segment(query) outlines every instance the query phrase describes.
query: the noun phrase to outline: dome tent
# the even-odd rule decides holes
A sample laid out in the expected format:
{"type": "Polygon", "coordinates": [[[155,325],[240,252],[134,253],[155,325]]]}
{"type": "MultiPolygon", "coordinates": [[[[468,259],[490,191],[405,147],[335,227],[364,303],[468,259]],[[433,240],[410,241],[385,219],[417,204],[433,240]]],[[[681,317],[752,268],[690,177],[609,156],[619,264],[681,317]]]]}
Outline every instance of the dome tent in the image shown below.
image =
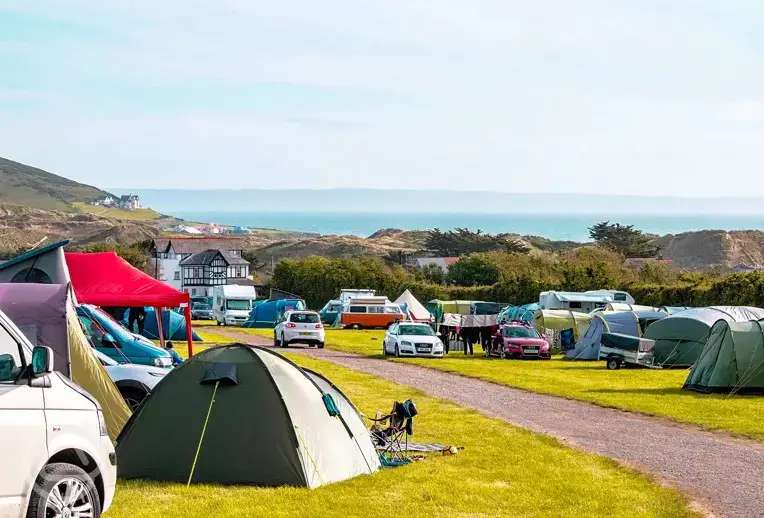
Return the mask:
{"type": "Polygon", "coordinates": [[[598,360],[599,355],[600,341],[604,333],[613,333],[641,337],[646,327],[656,321],[667,317],[667,313],[656,311],[626,311],[610,312],[606,311],[594,314],[588,328],[577,341],[574,348],[568,351],[565,355],[566,359],[577,360],[598,360]]]}
{"type": "Polygon", "coordinates": [[[297,365],[271,350],[239,344],[234,344],[206,350],[192,357],[166,376],[130,419],[117,441],[119,477],[165,481],[270,486],[290,485],[312,488],[376,471],[380,465],[369,437],[357,413],[348,411],[336,395],[326,390],[297,365]],[[156,439],[161,436],[173,436],[172,449],[156,439]]]}
{"type": "Polygon", "coordinates": [[[737,322],[728,322],[720,319],[712,328],[704,349],[688,376],[682,389],[708,393],[716,392],[731,393],[764,393],[764,329],[761,321],[737,322]]]}

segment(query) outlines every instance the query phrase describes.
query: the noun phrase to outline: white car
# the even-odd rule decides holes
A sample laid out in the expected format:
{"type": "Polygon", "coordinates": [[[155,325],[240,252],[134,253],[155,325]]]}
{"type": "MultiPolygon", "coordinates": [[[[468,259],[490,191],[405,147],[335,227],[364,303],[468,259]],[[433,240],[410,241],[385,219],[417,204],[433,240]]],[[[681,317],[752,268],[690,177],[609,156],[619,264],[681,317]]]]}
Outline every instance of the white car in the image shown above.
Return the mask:
{"type": "Polygon", "coordinates": [[[392,325],[386,333],[383,342],[383,355],[393,355],[397,357],[443,357],[444,349],[440,336],[433,331],[429,324],[403,321],[392,325]]]}
{"type": "Polygon", "coordinates": [[[0,442],[3,459],[0,471],[0,518],[41,517],[100,517],[110,506],[115,492],[116,476],[116,454],[108,434],[100,404],[85,391],[61,374],[53,371],[53,351],[47,347],[33,347],[22,332],[0,311],[0,442]]]}
{"type": "Polygon", "coordinates": [[[296,343],[301,343],[323,348],[325,343],[325,330],[318,313],[311,311],[290,311],[285,314],[284,319],[277,324],[274,329],[274,343],[276,347],[287,347],[291,344],[296,343]]]}
{"type": "Polygon", "coordinates": [[[105,369],[110,378],[114,383],[130,408],[133,412],[169,371],[168,369],[145,365],[129,363],[119,363],[108,356],[95,349],[91,349],[105,369]]]}

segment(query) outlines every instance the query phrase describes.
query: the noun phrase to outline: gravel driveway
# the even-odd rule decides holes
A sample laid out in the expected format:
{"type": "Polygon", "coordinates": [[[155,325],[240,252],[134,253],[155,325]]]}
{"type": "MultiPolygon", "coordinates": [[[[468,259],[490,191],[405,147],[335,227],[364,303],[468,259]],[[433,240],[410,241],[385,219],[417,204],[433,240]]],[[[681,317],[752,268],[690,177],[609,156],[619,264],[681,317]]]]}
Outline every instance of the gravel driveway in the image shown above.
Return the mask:
{"type": "MultiPolygon", "coordinates": [[[[694,427],[676,424],[664,419],[645,416],[566,399],[519,390],[492,383],[398,362],[387,361],[325,349],[321,350],[293,347],[289,352],[302,352],[359,371],[386,378],[397,383],[410,386],[436,397],[443,398],[533,431],[550,435],[570,446],[610,458],[658,477],[670,485],[684,490],[704,512],[710,515],[730,517],[764,517],[764,444],[729,437],[724,434],[702,431],[694,427]]],[[[232,338],[258,345],[272,345],[271,340],[234,332],[224,332],[232,338]]]]}

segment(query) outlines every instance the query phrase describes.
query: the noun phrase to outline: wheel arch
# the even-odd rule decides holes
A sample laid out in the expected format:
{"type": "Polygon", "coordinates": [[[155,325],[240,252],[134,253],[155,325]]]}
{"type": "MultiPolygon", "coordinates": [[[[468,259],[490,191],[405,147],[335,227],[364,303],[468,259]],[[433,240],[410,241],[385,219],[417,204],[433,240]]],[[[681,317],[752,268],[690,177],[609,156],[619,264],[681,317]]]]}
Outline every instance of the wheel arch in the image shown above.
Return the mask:
{"type": "MultiPolygon", "coordinates": [[[[64,463],[74,465],[80,468],[88,474],[92,479],[98,493],[99,499],[102,505],[105,500],[105,490],[104,481],[101,469],[93,455],[82,449],[75,447],[69,447],[61,450],[52,455],[47,461],[38,471],[38,476],[47,465],[58,463],[64,463]]],[[[31,495],[31,491],[27,498],[26,507],[28,507],[31,495]]]]}

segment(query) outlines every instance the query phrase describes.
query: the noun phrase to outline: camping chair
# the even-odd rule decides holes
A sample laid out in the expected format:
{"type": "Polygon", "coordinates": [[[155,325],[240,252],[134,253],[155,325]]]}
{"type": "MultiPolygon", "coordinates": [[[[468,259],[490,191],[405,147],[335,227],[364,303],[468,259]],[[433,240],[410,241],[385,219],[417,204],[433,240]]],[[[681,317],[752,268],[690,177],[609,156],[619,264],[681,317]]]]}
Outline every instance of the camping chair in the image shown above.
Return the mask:
{"type": "Polygon", "coordinates": [[[415,404],[409,399],[403,403],[395,402],[389,415],[378,413],[375,418],[368,418],[374,423],[371,429],[371,436],[383,466],[395,466],[407,463],[411,461],[408,457],[408,437],[413,434],[413,419],[418,413],[415,404]]]}

